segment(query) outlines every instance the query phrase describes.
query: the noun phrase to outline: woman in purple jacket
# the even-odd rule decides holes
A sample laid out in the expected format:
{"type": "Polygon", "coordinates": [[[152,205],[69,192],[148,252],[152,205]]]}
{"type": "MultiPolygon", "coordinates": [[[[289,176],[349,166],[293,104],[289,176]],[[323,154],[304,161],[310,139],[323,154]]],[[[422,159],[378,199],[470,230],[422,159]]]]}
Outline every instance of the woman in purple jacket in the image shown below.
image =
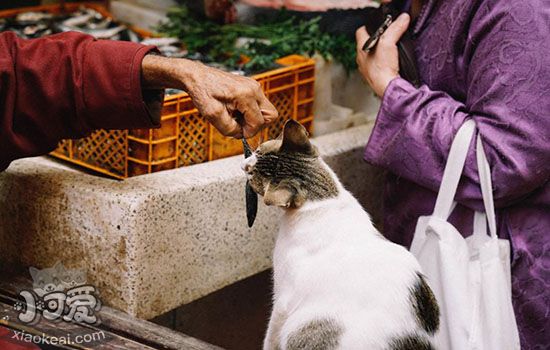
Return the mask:
{"type": "MultiPolygon", "coordinates": [[[[374,53],[367,54],[360,49],[368,37],[364,27],[357,31],[357,60],[362,74],[382,101],[375,126],[365,151],[365,160],[389,170],[385,195],[385,233],[391,240],[410,246],[417,218],[431,213],[451,143],[456,132],[466,119],[473,119],[483,139],[492,172],[499,236],[510,239],[512,246],[513,301],[523,349],[543,349],[550,345],[550,330],[545,330],[550,312],[550,177],[550,2],[541,0],[413,0],[409,15],[403,15],[386,31],[374,53]],[[399,76],[396,43],[409,26],[411,19],[418,66],[423,83],[418,89],[399,76]]],[[[473,143],[457,194],[458,206],[450,219],[462,233],[471,234],[472,209],[483,210],[473,143]]]]}

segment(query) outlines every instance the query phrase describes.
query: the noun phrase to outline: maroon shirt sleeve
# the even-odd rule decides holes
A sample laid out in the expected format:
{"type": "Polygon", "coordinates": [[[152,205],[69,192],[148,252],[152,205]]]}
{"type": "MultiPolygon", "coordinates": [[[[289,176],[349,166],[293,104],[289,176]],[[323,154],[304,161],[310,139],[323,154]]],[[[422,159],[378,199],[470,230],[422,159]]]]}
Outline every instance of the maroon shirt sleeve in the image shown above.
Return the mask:
{"type": "Polygon", "coordinates": [[[74,32],[59,34],[39,39],[25,40],[18,38],[13,32],[0,33],[0,171],[6,168],[13,159],[44,154],[54,149],[60,140],[66,138],[81,138],[96,129],[152,128],[160,124],[160,106],[162,102],[162,91],[141,91],[141,63],[144,56],[154,50],[155,46],[146,46],[129,42],[97,40],[90,36],[74,32]]]}

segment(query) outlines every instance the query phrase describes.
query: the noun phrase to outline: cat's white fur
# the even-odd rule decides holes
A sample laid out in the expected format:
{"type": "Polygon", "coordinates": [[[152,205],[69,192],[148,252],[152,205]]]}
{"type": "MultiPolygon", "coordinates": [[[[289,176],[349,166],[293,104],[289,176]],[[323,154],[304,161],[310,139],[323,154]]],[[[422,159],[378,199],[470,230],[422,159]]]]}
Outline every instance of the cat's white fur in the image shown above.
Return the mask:
{"type": "Polygon", "coordinates": [[[345,190],[331,169],[323,162],[338,185],[339,195],[335,198],[314,202],[308,201],[298,209],[287,209],[283,215],[273,254],[274,286],[274,306],[264,344],[266,350],[285,350],[288,338],[294,332],[313,320],[331,319],[343,326],[338,348],[348,350],[358,349],[365,350],[387,349],[391,339],[414,332],[428,336],[419,326],[412,308],[411,291],[421,269],[415,258],[404,248],[385,239],[374,227],[369,216],[351,193],[345,190]]]}

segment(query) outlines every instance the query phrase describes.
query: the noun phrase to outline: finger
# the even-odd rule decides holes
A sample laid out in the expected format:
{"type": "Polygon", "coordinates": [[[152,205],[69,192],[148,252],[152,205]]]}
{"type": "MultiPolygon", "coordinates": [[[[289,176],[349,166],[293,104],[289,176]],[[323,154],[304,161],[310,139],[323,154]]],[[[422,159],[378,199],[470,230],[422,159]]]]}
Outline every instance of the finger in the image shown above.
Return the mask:
{"type": "Polygon", "coordinates": [[[265,123],[262,113],[258,104],[255,100],[249,100],[243,106],[243,108],[239,108],[239,110],[244,116],[244,124],[242,128],[243,137],[248,138],[252,137],[260,131],[263,127],[265,123]]]}
{"type": "Polygon", "coordinates": [[[367,31],[365,26],[363,26],[358,29],[357,29],[355,34],[356,36],[356,46],[358,51],[361,51],[364,45],[369,38],[370,37],[367,31]]]}
{"type": "Polygon", "coordinates": [[[390,44],[395,45],[406,31],[409,25],[410,21],[410,17],[407,13],[403,13],[398,17],[396,21],[393,22],[380,38],[381,43],[390,44]]]}
{"type": "Polygon", "coordinates": [[[279,115],[278,111],[277,110],[273,104],[262,93],[258,100],[258,105],[263,116],[265,125],[269,125],[273,123],[274,121],[278,119],[279,115]]]}
{"type": "Polygon", "coordinates": [[[237,122],[229,113],[227,109],[220,103],[217,107],[217,112],[206,116],[208,120],[219,132],[225,136],[229,136],[237,138],[242,138],[242,128],[237,122]]]}

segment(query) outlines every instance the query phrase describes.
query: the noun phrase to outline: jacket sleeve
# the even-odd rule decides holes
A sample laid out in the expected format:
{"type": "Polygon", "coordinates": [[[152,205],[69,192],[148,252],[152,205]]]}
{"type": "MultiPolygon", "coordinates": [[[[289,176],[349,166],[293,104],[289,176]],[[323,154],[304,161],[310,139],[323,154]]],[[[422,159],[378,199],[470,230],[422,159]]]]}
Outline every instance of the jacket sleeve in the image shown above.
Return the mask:
{"type": "Polygon", "coordinates": [[[144,56],[156,48],[129,42],[98,40],[85,34],[70,32],[32,40],[23,40],[10,32],[0,33],[0,171],[8,166],[11,161],[18,158],[44,154],[52,150],[61,139],[83,137],[95,129],[148,128],[158,126],[160,121],[160,106],[162,102],[162,91],[141,91],[141,63],[144,56]]]}
{"type": "MultiPolygon", "coordinates": [[[[375,126],[365,152],[366,160],[389,170],[398,175],[434,191],[438,191],[450,146],[456,132],[465,120],[470,118],[474,120],[481,135],[491,168],[496,206],[506,206],[525,197],[548,181],[550,172],[550,49],[548,17],[543,10],[533,11],[543,17],[528,25],[532,30],[527,32],[506,13],[492,14],[486,21],[479,33],[469,33],[469,43],[475,43],[467,75],[467,95],[462,103],[444,92],[431,90],[426,84],[417,89],[402,78],[396,78],[390,83],[384,95],[375,126]]],[[[472,142],[456,199],[462,204],[478,210],[482,208],[474,146],[472,142]]]]}

